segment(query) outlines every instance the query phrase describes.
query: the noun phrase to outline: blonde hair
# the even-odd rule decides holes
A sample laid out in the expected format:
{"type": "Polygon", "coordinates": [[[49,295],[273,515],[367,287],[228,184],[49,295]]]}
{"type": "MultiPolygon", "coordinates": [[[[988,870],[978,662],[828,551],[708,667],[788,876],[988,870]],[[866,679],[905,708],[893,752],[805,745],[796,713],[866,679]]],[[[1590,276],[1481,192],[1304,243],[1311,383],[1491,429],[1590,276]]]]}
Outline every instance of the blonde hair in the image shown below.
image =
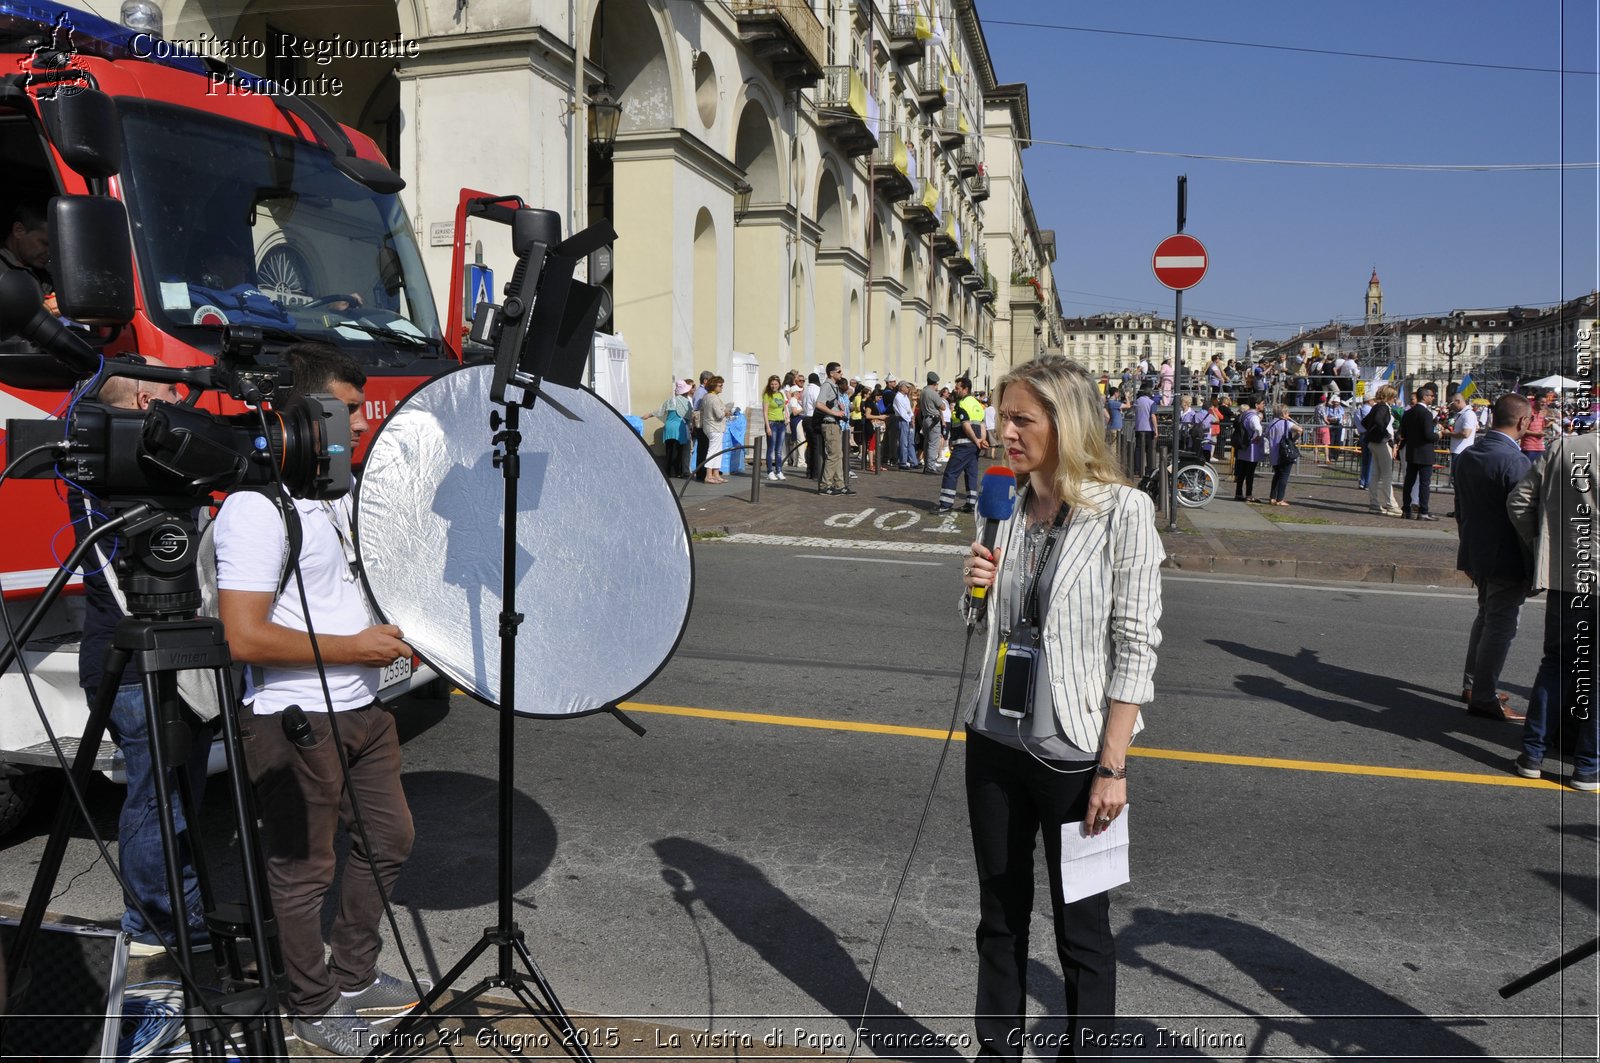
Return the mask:
{"type": "Polygon", "coordinates": [[[1394,402],[1398,395],[1398,390],[1393,384],[1384,384],[1378,388],[1373,398],[1373,402],[1387,404],[1394,402]]]}
{"type": "Polygon", "coordinates": [[[1078,363],[1059,355],[1045,355],[1013,369],[1000,380],[995,390],[995,404],[1000,406],[1009,387],[1025,385],[1044,407],[1057,436],[1056,490],[1060,498],[1069,505],[1093,508],[1083,488],[1091,484],[1129,484],[1128,480],[1105,437],[1102,412],[1103,403],[1092,375],[1078,363]]]}

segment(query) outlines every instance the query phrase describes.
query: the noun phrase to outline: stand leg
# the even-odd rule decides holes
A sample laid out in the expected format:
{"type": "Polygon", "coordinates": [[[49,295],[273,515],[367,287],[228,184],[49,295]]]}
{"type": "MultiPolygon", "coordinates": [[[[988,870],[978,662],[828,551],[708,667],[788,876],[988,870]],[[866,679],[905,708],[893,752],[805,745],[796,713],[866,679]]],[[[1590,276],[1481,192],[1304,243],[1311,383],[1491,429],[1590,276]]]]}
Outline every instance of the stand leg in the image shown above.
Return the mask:
{"type": "MultiPolygon", "coordinates": [[[[8,960],[8,983],[12,997],[20,999],[31,980],[30,957],[64,858],[72,823],[78,812],[77,803],[67,798],[60,805],[18,928],[12,953],[8,960]]],[[[107,653],[101,681],[70,772],[72,781],[81,793],[87,787],[122,676],[131,657],[127,652],[112,647],[107,653]]]]}

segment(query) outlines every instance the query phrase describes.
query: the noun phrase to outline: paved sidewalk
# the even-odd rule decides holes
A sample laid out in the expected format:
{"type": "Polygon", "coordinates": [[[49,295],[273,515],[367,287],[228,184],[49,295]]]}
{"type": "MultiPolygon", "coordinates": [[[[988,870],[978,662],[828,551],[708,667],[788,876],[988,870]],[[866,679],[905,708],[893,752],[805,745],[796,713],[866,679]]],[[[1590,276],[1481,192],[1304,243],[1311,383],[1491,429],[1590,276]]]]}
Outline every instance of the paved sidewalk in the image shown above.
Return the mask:
{"type": "MultiPolygon", "coordinates": [[[[1457,541],[1454,521],[1444,515],[1454,503],[1450,491],[1435,491],[1436,523],[1417,523],[1371,513],[1352,475],[1339,469],[1313,467],[1292,478],[1286,508],[1233,502],[1231,467],[1219,464],[1219,495],[1206,507],[1179,510],[1176,530],[1169,530],[1166,514],[1156,513],[1171,567],[1183,570],[1325,581],[1467,586],[1466,578],[1454,569],[1457,541]]],[[[881,549],[903,544],[963,546],[976,534],[973,515],[934,513],[941,476],[890,470],[875,474],[853,470],[848,483],[853,495],[819,496],[801,469],[792,469],[781,482],[761,480],[756,503],[751,501],[751,477],[736,473],[723,485],[689,484],[680,497],[688,525],[696,535],[745,534],[806,538],[808,545],[874,542],[881,549]]],[[[684,489],[684,481],[673,480],[674,491],[684,489]]]]}

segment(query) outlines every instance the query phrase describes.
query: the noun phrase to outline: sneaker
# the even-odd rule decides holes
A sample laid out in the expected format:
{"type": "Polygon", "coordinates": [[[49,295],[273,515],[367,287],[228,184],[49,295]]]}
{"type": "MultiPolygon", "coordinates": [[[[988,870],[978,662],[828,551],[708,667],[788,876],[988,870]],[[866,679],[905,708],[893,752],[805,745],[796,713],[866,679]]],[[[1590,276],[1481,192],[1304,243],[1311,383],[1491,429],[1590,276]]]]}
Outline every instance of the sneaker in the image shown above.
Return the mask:
{"type": "Polygon", "coordinates": [[[779,478],[775,472],[769,472],[766,477],[767,480],[775,482],[779,478]]]}
{"type": "Polygon", "coordinates": [[[975,505],[972,503],[967,503],[959,508],[959,512],[963,514],[967,514],[975,512],[975,505]]]}
{"type": "Polygon", "coordinates": [[[950,514],[954,511],[952,506],[943,504],[936,507],[935,514],[940,515],[950,514]]]}
{"type": "MultiPolygon", "coordinates": [[[[341,1002],[348,1005],[360,1016],[386,1016],[403,1014],[416,1006],[420,998],[410,984],[388,973],[379,971],[371,985],[355,994],[341,993],[341,1002]]],[[[432,988],[432,982],[422,978],[421,984],[425,993],[432,988]]]]}
{"type": "Polygon", "coordinates": [[[1437,522],[1440,518],[1428,513],[1419,513],[1416,518],[1418,521],[1437,522]]]}
{"type": "Polygon", "coordinates": [[[780,470],[776,475],[776,479],[780,481],[785,480],[785,474],[780,470]]]}
{"type": "Polygon", "coordinates": [[[1519,776],[1529,779],[1539,779],[1542,775],[1542,760],[1534,761],[1524,753],[1517,756],[1514,762],[1513,769],[1519,776]]]}
{"type": "MultiPolygon", "coordinates": [[[[149,958],[166,954],[169,947],[175,955],[177,948],[176,941],[164,942],[160,936],[152,932],[128,937],[128,955],[132,958],[149,958]]],[[[208,932],[204,927],[189,927],[190,949],[196,953],[209,951],[213,948],[208,932]]]]}
{"type": "Polygon", "coordinates": [[[356,1059],[365,1058],[373,1046],[374,1036],[369,1027],[357,1014],[347,999],[340,997],[319,1020],[295,1018],[292,1024],[294,1034],[302,1042],[315,1046],[335,1055],[356,1059]]]}
{"type": "Polygon", "coordinates": [[[1570,785],[1575,789],[1582,791],[1600,791],[1600,771],[1593,771],[1589,772],[1574,772],[1569,779],[1570,785]]]}

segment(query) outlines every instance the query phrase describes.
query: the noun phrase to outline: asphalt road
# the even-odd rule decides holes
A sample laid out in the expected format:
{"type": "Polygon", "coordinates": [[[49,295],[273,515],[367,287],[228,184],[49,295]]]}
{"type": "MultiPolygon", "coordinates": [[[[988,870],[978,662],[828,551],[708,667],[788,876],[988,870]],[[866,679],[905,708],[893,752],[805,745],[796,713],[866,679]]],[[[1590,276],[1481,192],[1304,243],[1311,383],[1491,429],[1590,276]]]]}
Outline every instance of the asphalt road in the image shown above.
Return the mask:
{"type": "MultiPolygon", "coordinates": [[[[1158,694],[1130,765],[1133,881],[1114,894],[1125,1056],[1592,1058],[1597,1041],[1595,959],[1506,1002],[1495,988],[1596,933],[1597,798],[1510,775],[1518,729],[1465,716],[1455,698],[1472,599],[1456,591],[1284,584],[1173,576],[1167,580],[1158,694]]],[[[708,543],[698,543],[695,611],[676,656],[630,708],[650,733],[639,739],[607,717],[518,724],[516,908],[535,955],[569,1010],[597,1015],[646,1017],[672,1028],[735,1030],[837,1052],[866,995],[866,975],[939,759],[960,676],[964,636],[954,608],[957,556],[708,543]]],[[[437,975],[494,922],[494,715],[459,697],[405,708],[407,789],[417,821],[418,845],[396,891],[403,937],[420,966],[437,975]]],[[[958,1040],[970,1030],[974,888],[957,742],[952,746],[882,959],[871,1010],[896,1016],[876,1027],[887,1035],[958,1040]]],[[[111,919],[120,909],[113,883],[81,839],[70,852],[56,911],[111,919]]],[[[1030,983],[1041,1040],[1059,1030],[1061,982],[1042,899],[1030,983]]],[[[43,841],[40,821],[0,848],[0,902],[21,904],[43,841]]],[[[1531,603],[1504,687],[1522,697],[1534,673],[1543,604],[1531,603]]],[[[97,822],[113,832],[118,788],[95,787],[97,822]]],[[[225,836],[229,812],[216,800],[204,816],[208,830],[225,836]]]]}

